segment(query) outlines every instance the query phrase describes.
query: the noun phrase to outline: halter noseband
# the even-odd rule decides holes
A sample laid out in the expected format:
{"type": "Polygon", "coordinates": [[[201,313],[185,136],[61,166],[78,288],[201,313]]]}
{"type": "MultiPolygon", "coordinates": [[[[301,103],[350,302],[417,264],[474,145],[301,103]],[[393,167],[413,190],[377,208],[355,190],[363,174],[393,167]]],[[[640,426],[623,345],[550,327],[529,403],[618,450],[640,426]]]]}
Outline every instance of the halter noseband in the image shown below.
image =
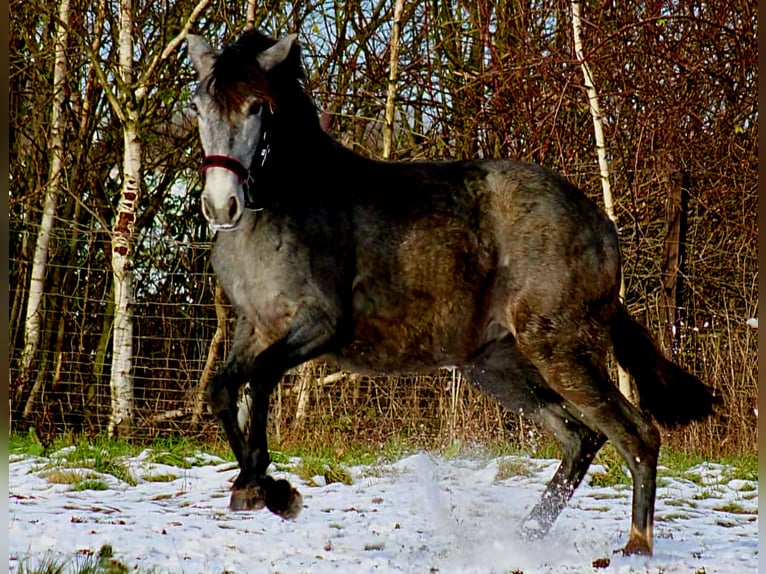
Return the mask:
{"type": "MultiPolygon", "coordinates": [[[[256,208],[256,204],[250,184],[253,180],[250,169],[246,168],[239,160],[230,156],[213,154],[204,156],[199,169],[199,173],[202,174],[209,168],[216,167],[227,169],[236,175],[245,192],[245,207],[252,208],[256,208]]],[[[262,168],[266,163],[270,150],[270,145],[267,140],[268,130],[268,125],[262,126],[262,135],[253,157],[261,157],[258,167],[262,168]]],[[[273,116],[274,112],[273,104],[264,102],[263,106],[264,120],[273,116]]]]}
{"type": "Polygon", "coordinates": [[[249,175],[249,170],[238,160],[229,156],[223,155],[208,155],[203,158],[199,171],[201,174],[211,167],[218,167],[226,169],[236,174],[241,185],[245,185],[249,175]]]}

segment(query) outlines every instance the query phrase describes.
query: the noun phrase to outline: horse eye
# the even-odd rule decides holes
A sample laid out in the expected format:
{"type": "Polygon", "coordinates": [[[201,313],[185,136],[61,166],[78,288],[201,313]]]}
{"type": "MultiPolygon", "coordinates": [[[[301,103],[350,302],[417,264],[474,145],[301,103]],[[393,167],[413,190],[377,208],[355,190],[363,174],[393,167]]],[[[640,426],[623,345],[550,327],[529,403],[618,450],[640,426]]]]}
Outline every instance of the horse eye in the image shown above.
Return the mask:
{"type": "Polygon", "coordinates": [[[261,111],[263,104],[262,102],[253,102],[250,107],[249,111],[249,115],[255,115],[259,113],[261,111]]]}
{"type": "Polygon", "coordinates": [[[196,103],[192,101],[190,104],[190,108],[191,110],[195,115],[198,114],[198,107],[196,103]]]}

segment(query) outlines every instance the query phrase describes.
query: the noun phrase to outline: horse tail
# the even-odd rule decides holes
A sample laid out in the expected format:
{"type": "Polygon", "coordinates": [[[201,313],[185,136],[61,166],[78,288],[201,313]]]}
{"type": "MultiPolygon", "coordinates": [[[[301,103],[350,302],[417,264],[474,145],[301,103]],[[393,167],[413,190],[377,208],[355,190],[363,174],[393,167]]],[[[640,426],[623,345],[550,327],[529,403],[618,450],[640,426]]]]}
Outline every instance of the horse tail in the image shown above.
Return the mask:
{"type": "Polygon", "coordinates": [[[610,331],[617,362],[633,376],[638,391],[640,407],[651,413],[658,422],[670,426],[685,425],[692,421],[701,419],[711,414],[716,400],[711,388],[702,383],[698,378],[667,359],[647,329],[631,317],[625,307],[621,304],[610,331]]]}

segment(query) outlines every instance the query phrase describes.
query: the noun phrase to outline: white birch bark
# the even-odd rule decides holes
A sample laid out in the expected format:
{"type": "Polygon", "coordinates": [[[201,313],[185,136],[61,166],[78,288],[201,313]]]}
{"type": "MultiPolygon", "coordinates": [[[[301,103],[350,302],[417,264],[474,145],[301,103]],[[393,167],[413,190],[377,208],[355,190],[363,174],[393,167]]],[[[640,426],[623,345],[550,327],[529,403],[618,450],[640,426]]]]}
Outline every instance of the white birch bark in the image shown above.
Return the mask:
{"type": "Polygon", "coordinates": [[[404,0],[396,0],[394,10],[392,32],[390,43],[390,66],[385,109],[385,117],[383,131],[383,150],[382,155],[383,159],[388,160],[391,158],[391,154],[393,142],[393,127],[395,112],[395,108],[394,103],[395,99],[398,75],[398,59],[399,47],[400,25],[401,16],[403,9],[404,0]]]}
{"type": "MultiPolygon", "coordinates": [[[[575,54],[581,66],[591,114],[593,119],[596,148],[603,194],[605,210],[609,218],[617,225],[609,177],[609,168],[603,131],[603,125],[597,90],[590,67],[584,57],[581,34],[582,26],[579,2],[572,2],[572,20],[575,54]]],[[[631,384],[629,376],[622,368],[618,366],[618,375],[619,387],[624,396],[631,398],[631,384]]],[[[620,299],[624,301],[625,291],[624,279],[621,275],[620,299]]]]}
{"type": "MultiPolygon", "coordinates": [[[[123,130],[124,149],[123,158],[121,195],[112,231],[112,266],[114,277],[115,314],[113,328],[113,349],[110,382],[111,408],[108,432],[110,437],[126,436],[130,431],[134,407],[132,363],[133,353],[133,330],[132,315],[133,281],[131,265],[131,241],[133,235],[140,189],[141,173],[141,146],[138,133],[137,103],[128,88],[122,92],[123,130]]],[[[129,87],[133,81],[133,11],[132,0],[120,0],[119,67],[122,85],[129,87]]]]}
{"type": "Polygon", "coordinates": [[[110,378],[111,406],[108,434],[112,437],[130,436],[134,411],[133,350],[133,312],[134,284],[132,268],[132,242],[137,218],[142,177],[142,148],[140,140],[140,107],[157,68],[178,48],[194,22],[209,4],[211,0],[200,0],[190,15],[180,33],[170,41],[161,54],[151,61],[141,78],[135,83],[133,61],[134,39],[133,0],[120,0],[118,44],[119,63],[118,96],[111,92],[112,86],[102,69],[96,68],[102,84],[115,111],[122,122],[124,145],[121,194],[112,231],[112,267],[114,278],[114,309],[112,365],[110,378]]]}
{"type": "MultiPolygon", "coordinates": [[[[69,0],[60,0],[56,31],[53,88],[53,101],[51,121],[51,160],[48,183],[45,194],[43,214],[35,247],[25,319],[25,343],[21,360],[21,372],[22,382],[29,380],[30,369],[37,353],[40,338],[42,303],[47,265],[49,243],[54,223],[58,197],[61,185],[61,173],[63,161],[63,144],[64,120],[62,110],[65,103],[64,89],[67,70],[67,61],[66,48],[68,40],[68,30],[70,5],[69,0]]],[[[37,391],[33,389],[32,396],[37,391]]]]}

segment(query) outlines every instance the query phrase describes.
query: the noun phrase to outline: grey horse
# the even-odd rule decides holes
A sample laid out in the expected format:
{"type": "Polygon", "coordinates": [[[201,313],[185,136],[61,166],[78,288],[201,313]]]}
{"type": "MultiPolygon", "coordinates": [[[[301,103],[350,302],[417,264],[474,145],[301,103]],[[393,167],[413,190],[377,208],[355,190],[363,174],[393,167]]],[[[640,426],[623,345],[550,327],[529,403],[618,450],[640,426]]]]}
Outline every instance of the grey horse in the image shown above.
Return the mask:
{"type": "Polygon", "coordinates": [[[239,318],[230,355],[207,390],[211,407],[226,433],[241,470],[232,487],[231,510],[267,508],[285,518],[295,518],[303,505],[300,494],[285,480],[276,480],[266,473],[270,462],[266,430],[270,394],[286,370],[318,357],[349,370],[366,373],[413,373],[451,366],[504,407],[524,415],[549,431],[561,447],[561,464],[523,524],[521,533],[528,538],[544,536],[577,488],[600,447],[610,439],[629,468],[633,481],[632,523],[624,554],[651,554],[657,461],[661,437],[651,418],[669,426],[683,424],[708,416],[715,401],[712,391],[692,375],[665,358],[646,329],[630,317],[618,294],[622,275],[616,227],[582,191],[556,173],[534,164],[505,160],[437,162],[383,162],[365,158],[343,147],[321,129],[315,106],[304,90],[300,50],[294,34],[278,40],[251,30],[218,53],[201,37],[188,36],[188,51],[199,80],[193,99],[204,155],[201,209],[215,235],[212,266],[239,318]],[[633,377],[640,396],[638,407],[622,396],[607,373],[608,350],[633,377]],[[247,434],[237,425],[237,392],[250,381],[251,419],[247,434]]]}

